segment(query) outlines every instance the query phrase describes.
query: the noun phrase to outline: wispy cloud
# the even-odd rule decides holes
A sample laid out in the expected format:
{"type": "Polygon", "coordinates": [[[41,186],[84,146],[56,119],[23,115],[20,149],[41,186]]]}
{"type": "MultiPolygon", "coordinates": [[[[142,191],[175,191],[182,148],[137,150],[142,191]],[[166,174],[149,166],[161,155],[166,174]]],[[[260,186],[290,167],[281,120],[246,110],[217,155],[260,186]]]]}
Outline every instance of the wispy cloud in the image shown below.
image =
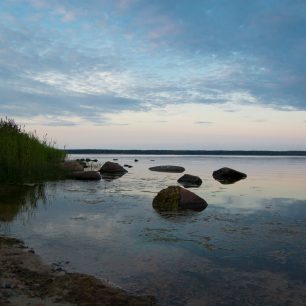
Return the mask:
{"type": "MultiPolygon", "coordinates": [[[[62,112],[99,123],[104,114],[130,110],[147,110],[172,104],[196,103],[201,104],[261,105],[286,110],[306,110],[306,63],[304,59],[306,50],[305,27],[306,2],[284,0],[267,2],[263,0],[248,2],[243,0],[225,1],[184,1],[176,2],[159,0],[152,2],[141,0],[100,1],[96,0],[86,2],[77,0],[72,3],[67,0],[28,0],[24,2],[1,2],[0,39],[0,110],[1,114],[32,116],[45,114],[55,115],[62,112]]],[[[229,108],[227,112],[235,112],[236,108],[229,108]]]]}
{"type": "Polygon", "coordinates": [[[210,121],[196,121],[193,123],[203,125],[210,125],[214,123],[210,121]]]}

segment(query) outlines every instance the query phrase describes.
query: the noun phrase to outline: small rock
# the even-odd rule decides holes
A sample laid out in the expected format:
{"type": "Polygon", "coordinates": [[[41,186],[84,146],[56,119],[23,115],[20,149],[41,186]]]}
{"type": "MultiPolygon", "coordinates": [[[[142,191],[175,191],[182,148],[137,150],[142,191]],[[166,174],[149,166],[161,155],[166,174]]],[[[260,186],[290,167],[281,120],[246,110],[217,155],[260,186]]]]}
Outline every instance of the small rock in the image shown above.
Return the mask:
{"type": "Polygon", "coordinates": [[[181,173],[185,171],[185,168],[178,166],[166,165],[162,165],[164,166],[160,166],[150,167],[149,170],[153,171],[162,172],[177,173],[181,173]]]}
{"type": "Polygon", "coordinates": [[[132,168],[133,166],[126,164],[124,164],[124,167],[128,168],[132,168]]]}
{"type": "Polygon", "coordinates": [[[183,176],[178,179],[178,183],[179,183],[185,187],[186,188],[193,187],[197,187],[201,186],[202,182],[201,178],[200,177],[188,174],[184,174],[183,176]]]}
{"type": "Polygon", "coordinates": [[[246,174],[230,168],[225,167],[223,168],[222,168],[213,172],[213,178],[223,184],[232,184],[242,179],[244,179],[248,176],[246,174]]]}
{"type": "Polygon", "coordinates": [[[139,160],[138,159],[134,159],[134,162],[138,162],[139,160]]]}

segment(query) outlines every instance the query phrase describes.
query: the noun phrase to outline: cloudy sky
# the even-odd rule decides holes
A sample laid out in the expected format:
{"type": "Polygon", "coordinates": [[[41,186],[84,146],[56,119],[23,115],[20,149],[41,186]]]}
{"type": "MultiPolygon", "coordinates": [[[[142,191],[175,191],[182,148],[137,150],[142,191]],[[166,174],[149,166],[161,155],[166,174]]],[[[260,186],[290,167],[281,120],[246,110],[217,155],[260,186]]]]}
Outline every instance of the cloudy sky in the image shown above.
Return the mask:
{"type": "Polygon", "coordinates": [[[36,130],[42,135],[46,133],[62,147],[75,148],[165,149],[272,149],[276,150],[297,149],[306,150],[306,0],[76,0],[0,0],[0,117],[11,116],[31,130],[36,130]]]}

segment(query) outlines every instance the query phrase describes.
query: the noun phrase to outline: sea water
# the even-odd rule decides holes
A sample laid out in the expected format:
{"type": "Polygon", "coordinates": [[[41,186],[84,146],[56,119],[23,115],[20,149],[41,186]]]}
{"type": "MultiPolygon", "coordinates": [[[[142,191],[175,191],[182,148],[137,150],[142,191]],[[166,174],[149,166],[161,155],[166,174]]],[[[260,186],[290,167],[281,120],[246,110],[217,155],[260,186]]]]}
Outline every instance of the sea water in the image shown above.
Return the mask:
{"type": "Polygon", "coordinates": [[[70,180],[45,183],[39,194],[30,196],[27,192],[4,207],[0,200],[0,232],[21,239],[48,263],[56,263],[69,272],[88,273],[133,293],[155,296],[160,305],[303,305],[306,300],[306,215],[306,157],[195,156],[75,155],[70,158],[98,158],[99,164],[116,159],[119,164],[129,164],[128,173],[114,180],[106,179],[99,181],[78,181],[70,180]],[[178,185],[177,180],[182,174],[153,172],[148,168],[156,165],[176,165],[185,167],[185,173],[200,176],[204,182],[200,187],[188,189],[206,200],[208,207],[202,211],[185,211],[161,213],[153,209],[152,200],[160,190],[172,185],[178,185]],[[211,172],[225,166],[247,173],[247,178],[232,184],[224,185],[213,179],[211,172]]]}

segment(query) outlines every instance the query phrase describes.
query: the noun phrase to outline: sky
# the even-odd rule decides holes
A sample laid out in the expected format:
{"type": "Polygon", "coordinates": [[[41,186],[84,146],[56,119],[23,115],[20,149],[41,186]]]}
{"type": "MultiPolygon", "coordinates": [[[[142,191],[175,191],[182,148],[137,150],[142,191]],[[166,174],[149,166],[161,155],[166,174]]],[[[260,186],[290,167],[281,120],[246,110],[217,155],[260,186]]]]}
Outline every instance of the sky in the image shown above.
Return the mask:
{"type": "Polygon", "coordinates": [[[270,150],[306,150],[306,0],[74,0],[0,0],[0,116],[13,118],[28,129],[55,141],[58,147],[77,148],[140,149],[184,149],[211,150],[215,149],[270,150]]]}

